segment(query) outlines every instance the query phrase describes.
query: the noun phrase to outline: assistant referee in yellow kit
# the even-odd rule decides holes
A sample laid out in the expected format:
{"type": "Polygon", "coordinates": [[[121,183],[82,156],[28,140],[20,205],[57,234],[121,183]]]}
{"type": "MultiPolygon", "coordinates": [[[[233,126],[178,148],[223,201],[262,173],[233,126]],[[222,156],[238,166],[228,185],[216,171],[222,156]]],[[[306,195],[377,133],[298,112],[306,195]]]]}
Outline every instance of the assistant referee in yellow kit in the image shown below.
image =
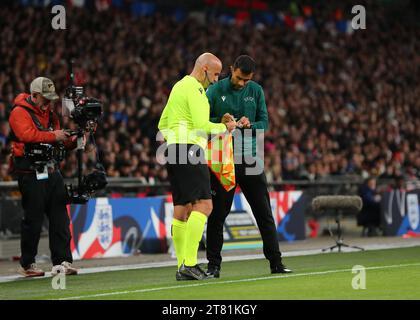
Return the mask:
{"type": "Polygon", "coordinates": [[[218,134],[235,129],[237,123],[232,120],[226,123],[210,123],[210,107],[205,91],[209,85],[217,81],[222,69],[222,63],[216,56],[210,53],[204,53],[197,58],[192,73],[179,81],[173,87],[166,105],[162,113],[158,126],[167,143],[167,169],[172,192],[174,207],[174,216],[172,226],[172,236],[178,263],[178,269],[176,273],[176,280],[201,280],[207,278],[206,274],[197,264],[198,247],[202,236],[207,218],[212,211],[212,201],[210,185],[210,177],[204,152],[208,139],[208,134],[218,134]]]}

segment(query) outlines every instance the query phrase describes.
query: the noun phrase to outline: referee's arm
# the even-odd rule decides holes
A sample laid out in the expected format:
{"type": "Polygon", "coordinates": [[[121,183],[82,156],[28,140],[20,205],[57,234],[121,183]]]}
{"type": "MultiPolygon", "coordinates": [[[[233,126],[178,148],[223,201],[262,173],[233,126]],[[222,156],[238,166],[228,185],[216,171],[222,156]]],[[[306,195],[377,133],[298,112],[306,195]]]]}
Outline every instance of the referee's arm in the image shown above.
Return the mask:
{"type": "Polygon", "coordinates": [[[209,121],[210,115],[210,110],[207,98],[204,93],[202,93],[198,90],[194,90],[188,94],[188,103],[190,110],[193,126],[196,129],[200,129],[204,131],[209,134],[217,134],[225,132],[227,129],[224,123],[213,123],[209,121]]]}
{"type": "Polygon", "coordinates": [[[206,95],[208,99],[210,107],[210,121],[214,123],[220,123],[221,117],[217,115],[217,113],[215,109],[214,98],[214,97],[216,93],[216,84],[212,85],[206,90],[206,95]]]}
{"type": "Polygon", "coordinates": [[[268,130],[268,115],[267,110],[264,93],[262,87],[260,87],[260,90],[259,95],[257,99],[257,104],[256,117],[254,122],[251,122],[251,128],[253,129],[268,130]]]}
{"type": "Polygon", "coordinates": [[[168,123],[168,119],[167,108],[165,107],[162,113],[158,126],[159,131],[161,132],[165,140],[167,140],[168,123]]]}

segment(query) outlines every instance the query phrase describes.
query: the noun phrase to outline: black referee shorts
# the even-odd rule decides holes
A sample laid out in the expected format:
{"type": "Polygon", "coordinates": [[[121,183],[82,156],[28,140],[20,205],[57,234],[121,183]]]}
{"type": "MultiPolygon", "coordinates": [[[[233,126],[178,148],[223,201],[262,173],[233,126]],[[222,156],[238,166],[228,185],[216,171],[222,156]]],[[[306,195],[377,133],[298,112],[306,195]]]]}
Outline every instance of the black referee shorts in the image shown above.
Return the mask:
{"type": "Polygon", "coordinates": [[[197,145],[189,144],[172,144],[167,147],[166,153],[168,178],[171,186],[174,205],[185,205],[189,203],[193,203],[198,200],[205,199],[211,199],[210,177],[204,150],[197,145]]]}

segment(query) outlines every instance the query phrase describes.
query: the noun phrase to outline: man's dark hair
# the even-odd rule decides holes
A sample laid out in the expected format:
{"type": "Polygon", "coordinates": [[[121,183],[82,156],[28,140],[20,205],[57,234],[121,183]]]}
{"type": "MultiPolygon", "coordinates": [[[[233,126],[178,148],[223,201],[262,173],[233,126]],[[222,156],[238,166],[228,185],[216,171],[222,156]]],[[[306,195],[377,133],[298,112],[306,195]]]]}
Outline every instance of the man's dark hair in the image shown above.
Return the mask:
{"type": "Polygon", "coordinates": [[[240,69],[242,73],[247,75],[254,72],[256,67],[256,63],[255,62],[250,56],[246,55],[242,55],[238,56],[234,63],[233,68],[233,70],[236,70],[238,68],[240,69]]]}

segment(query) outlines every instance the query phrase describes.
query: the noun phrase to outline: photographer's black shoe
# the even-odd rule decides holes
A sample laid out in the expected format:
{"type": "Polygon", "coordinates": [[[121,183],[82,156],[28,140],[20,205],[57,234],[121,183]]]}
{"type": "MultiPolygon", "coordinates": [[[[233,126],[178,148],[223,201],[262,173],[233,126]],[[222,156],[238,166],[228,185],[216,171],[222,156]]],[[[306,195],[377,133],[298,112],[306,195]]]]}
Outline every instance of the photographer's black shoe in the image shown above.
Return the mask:
{"type": "Polygon", "coordinates": [[[193,280],[203,280],[208,278],[206,274],[200,267],[198,264],[190,267],[183,264],[179,270],[179,273],[184,276],[193,278],[193,280]]]}
{"type": "Polygon", "coordinates": [[[180,271],[177,271],[176,274],[176,280],[179,281],[195,280],[195,278],[185,275],[181,274],[180,271]]]}
{"type": "Polygon", "coordinates": [[[271,273],[274,274],[285,274],[294,272],[290,269],[289,269],[282,264],[276,266],[275,267],[271,267],[271,273]]]}
{"type": "Polygon", "coordinates": [[[218,266],[209,265],[208,270],[207,269],[206,275],[210,278],[220,278],[220,272],[221,268],[218,266]]]}

